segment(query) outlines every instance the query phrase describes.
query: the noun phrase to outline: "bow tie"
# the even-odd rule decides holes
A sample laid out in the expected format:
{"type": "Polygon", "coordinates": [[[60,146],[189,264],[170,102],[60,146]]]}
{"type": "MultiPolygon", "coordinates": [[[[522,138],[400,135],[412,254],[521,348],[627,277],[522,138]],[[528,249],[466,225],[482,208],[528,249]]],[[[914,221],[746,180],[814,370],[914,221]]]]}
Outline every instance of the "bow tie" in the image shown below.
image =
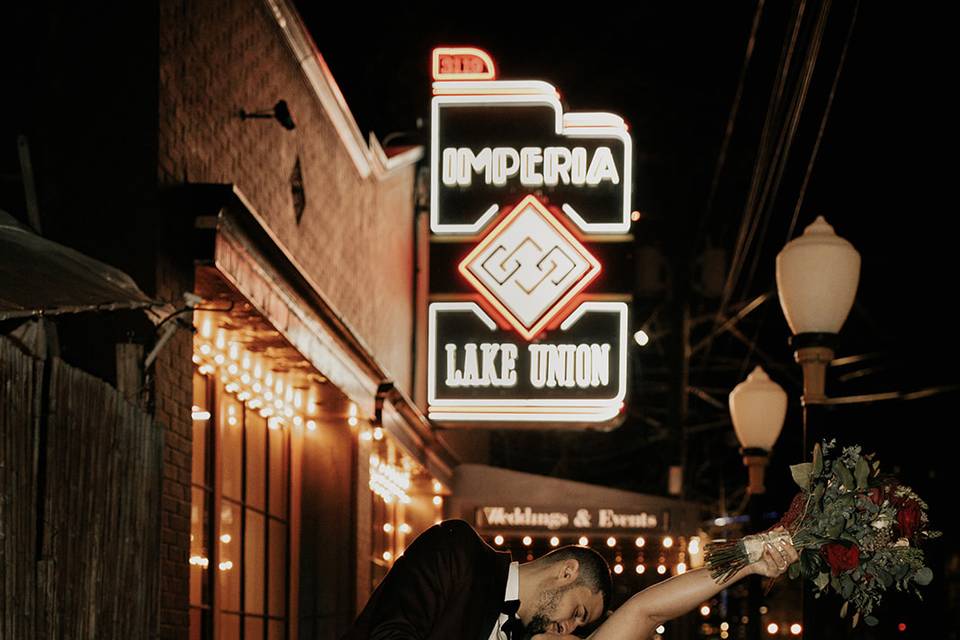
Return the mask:
{"type": "Polygon", "coordinates": [[[520,604],[520,600],[508,600],[502,604],[501,612],[509,617],[507,621],[501,625],[500,630],[507,636],[508,640],[519,640],[522,636],[525,629],[524,625],[516,615],[520,604]]]}

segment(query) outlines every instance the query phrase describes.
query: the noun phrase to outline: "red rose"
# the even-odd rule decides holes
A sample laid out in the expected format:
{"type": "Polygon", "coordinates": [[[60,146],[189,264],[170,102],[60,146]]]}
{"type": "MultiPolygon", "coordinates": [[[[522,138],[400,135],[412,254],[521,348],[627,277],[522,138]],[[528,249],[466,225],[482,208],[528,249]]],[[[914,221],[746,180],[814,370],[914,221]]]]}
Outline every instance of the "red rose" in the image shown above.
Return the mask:
{"type": "Polygon", "coordinates": [[[846,545],[838,543],[829,543],[821,546],[821,553],[826,559],[834,576],[838,575],[844,571],[856,568],[859,564],[859,550],[858,546],[854,544],[848,547],[846,545]]]}
{"type": "Polygon", "coordinates": [[[921,519],[921,511],[918,504],[915,500],[906,500],[899,508],[897,515],[897,522],[902,536],[909,539],[913,539],[914,535],[917,531],[920,525],[921,519]]]}

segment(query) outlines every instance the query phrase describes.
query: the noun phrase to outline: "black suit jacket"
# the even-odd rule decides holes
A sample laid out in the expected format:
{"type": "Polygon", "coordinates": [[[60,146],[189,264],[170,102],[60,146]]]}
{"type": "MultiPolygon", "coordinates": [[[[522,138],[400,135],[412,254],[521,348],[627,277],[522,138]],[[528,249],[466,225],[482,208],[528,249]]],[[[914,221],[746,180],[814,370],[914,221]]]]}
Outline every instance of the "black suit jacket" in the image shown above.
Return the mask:
{"type": "Polygon", "coordinates": [[[432,527],[415,539],[395,564],[372,595],[353,627],[343,640],[487,640],[502,607],[511,557],[509,553],[498,552],[488,546],[466,522],[452,519],[432,527]]]}

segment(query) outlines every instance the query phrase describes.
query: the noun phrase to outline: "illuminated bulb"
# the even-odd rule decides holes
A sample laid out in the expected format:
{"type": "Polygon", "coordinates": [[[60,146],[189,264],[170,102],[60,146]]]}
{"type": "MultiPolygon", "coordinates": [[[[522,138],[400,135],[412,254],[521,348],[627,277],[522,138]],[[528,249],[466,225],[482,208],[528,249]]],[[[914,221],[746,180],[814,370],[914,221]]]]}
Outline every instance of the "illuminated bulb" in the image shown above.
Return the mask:
{"type": "Polygon", "coordinates": [[[549,543],[551,546],[555,547],[559,545],[559,538],[555,536],[554,536],[550,538],[549,543]]]}
{"type": "Polygon", "coordinates": [[[389,551],[384,551],[382,555],[383,559],[388,562],[392,560],[392,553],[389,551]]]}
{"type": "Polygon", "coordinates": [[[249,403],[249,407],[252,409],[256,409],[262,406],[262,401],[258,398],[252,398],[249,403]]]}
{"type": "Polygon", "coordinates": [[[219,569],[222,571],[227,571],[233,568],[233,564],[232,561],[227,560],[219,563],[219,569]]]}
{"type": "MultiPolygon", "coordinates": [[[[797,636],[801,635],[802,631],[802,627],[799,623],[795,623],[791,625],[790,630],[791,634],[797,636]]],[[[906,625],[902,623],[897,627],[901,632],[906,630],[906,625]]]]}
{"type": "Polygon", "coordinates": [[[255,378],[261,378],[263,374],[262,366],[261,365],[259,361],[254,365],[253,373],[255,378]]]}
{"type": "Polygon", "coordinates": [[[217,330],[216,336],[215,343],[216,348],[221,350],[225,348],[226,344],[225,331],[221,328],[217,330]]]}
{"type": "Polygon", "coordinates": [[[284,417],[285,415],[288,419],[289,418],[293,417],[294,413],[294,412],[293,408],[289,407],[288,407],[283,410],[284,417]]]}
{"type": "Polygon", "coordinates": [[[199,349],[202,355],[208,355],[211,351],[212,350],[210,345],[205,343],[200,345],[199,349]]]}
{"type": "Polygon", "coordinates": [[[760,614],[762,615],[766,615],[768,612],[768,608],[765,606],[761,606],[759,609],[760,614]]]}
{"type": "Polygon", "coordinates": [[[407,523],[402,523],[399,528],[400,533],[401,533],[405,535],[411,533],[412,529],[407,523]]]}
{"type": "Polygon", "coordinates": [[[721,640],[727,640],[728,637],[729,639],[729,632],[727,631],[721,631],[720,636],[721,640]]]}
{"type": "Polygon", "coordinates": [[[667,570],[666,566],[663,564],[659,564],[657,568],[657,573],[661,575],[665,574],[667,570]]]}
{"type": "Polygon", "coordinates": [[[229,347],[228,356],[233,360],[238,360],[240,355],[240,351],[238,343],[232,342],[229,347]]]}
{"type": "Polygon", "coordinates": [[[204,364],[199,368],[199,372],[203,375],[208,375],[214,373],[214,367],[208,364],[204,364]]]}
{"type": "Polygon", "coordinates": [[[525,536],[522,540],[523,545],[528,546],[532,545],[532,538],[529,536],[525,536]]]}
{"type": "Polygon", "coordinates": [[[275,383],[274,388],[278,395],[282,394],[284,390],[284,386],[283,379],[278,376],[275,383]]]}
{"type": "Polygon", "coordinates": [[[201,325],[201,336],[205,338],[209,338],[212,333],[212,322],[209,317],[205,317],[201,325]]]}
{"type": "Polygon", "coordinates": [[[668,549],[672,547],[674,542],[672,538],[670,536],[666,536],[663,540],[662,542],[663,548],[668,549]]]}
{"type": "Polygon", "coordinates": [[[232,538],[230,534],[229,533],[225,533],[220,536],[220,538],[221,542],[226,544],[231,542],[232,538]]]}
{"type": "Polygon", "coordinates": [[[303,403],[303,395],[301,391],[297,390],[293,396],[293,403],[295,408],[300,409],[303,403]]]}
{"type": "Polygon", "coordinates": [[[249,392],[244,392],[237,393],[237,397],[239,401],[244,402],[248,400],[251,396],[249,392]]]}
{"type": "Polygon", "coordinates": [[[358,419],[354,416],[350,416],[349,418],[348,416],[348,425],[351,427],[356,427],[358,423],[358,419]]]}
{"type": "Polygon", "coordinates": [[[227,423],[231,426],[235,426],[239,423],[238,422],[237,418],[233,416],[229,416],[227,419],[227,423]]]}
{"type": "Polygon", "coordinates": [[[274,407],[278,409],[280,409],[284,406],[282,400],[278,399],[273,402],[274,407]]]}
{"type": "Polygon", "coordinates": [[[642,564],[638,564],[635,569],[637,574],[641,574],[642,575],[645,571],[645,566],[642,564]]]}
{"type": "Polygon", "coordinates": [[[250,384],[251,380],[251,376],[247,373],[243,373],[240,379],[243,384],[250,384]]]}
{"type": "Polygon", "coordinates": [[[373,431],[373,438],[378,441],[383,439],[383,429],[380,427],[376,427],[373,431]]]}
{"type": "Polygon", "coordinates": [[[723,631],[728,631],[729,629],[729,623],[725,621],[721,623],[720,628],[723,631]]]}
{"type": "Polygon", "coordinates": [[[639,219],[641,218],[641,214],[640,212],[635,210],[631,212],[631,221],[635,222],[640,220],[639,219]]]}
{"type": "Polygon", "coordinates": [[[656,633],[661,634],[663,634],[665,631],[665,627],[662,625],[661,625],[656,628],[656,633]]]}
{"type": "Polygon", "coordinates": [[[584,546],[588,546],[589,542],[588,538],[585,536],[581,536],[578,541],[579,545],[584,546]]]}
{"type": "Polygon", "coordinates": [[[264,384],[268,387],[273,387],[274,379],[272,371],[267,371],[264,380],[264,384]]]}
{"type": "Polygon", "coordinates": [[[623,568],[622,564],[618,563],[614,565],[613,569],[614,573],[619,575],[623,572],[623,568]]]}
{"type": "Polygon", "coordinates": [[[209,411],[202,410],[198,407],[194,406],[192,413],[192,419],[195,421],[202,421],[209,420],[211,416],[209,411]]]}
{"type": "Polygon", "coordinates": [[[225,390],[229,393],[234,393],[238,391],[239,390],[239,386],[236,382],[232,382],[226,385],[225,390]]]}
{"type": "Polygon", "coordinates": [[[379,456],[376,454],[371,454],[369,460],[370,465],[374,467],[378,467],[380,462],[379,456]]]}
{"type": "Polygon", "coordinates": [[[700,541],[699,537],[692,537],[688,544],[688,550],[691,555],[698,554],[700,551],[700,541]]]}
{"type": "Polygon", "coordinates": [[[767,631],[769,635],[775,635],[777,634],[779,630],[779,626],[775,623],[770,623],[767,627],[767,631]]]}
{"type": "Polygon", "coordinates": [[[641,536],[637,537],[635,541],[635,545],[640,548],[644,547],[645,545],[645,539],[641,536]]]}
{"type": "Polygon", "coordinates": [[[293,424],[298,427],[303,425],[303,420],[301,416],[297,415],[293,417],[293,424]]]}
{"type": "Polygon", "coordinates": [[[348,416],[355,417],[358,415],[358,411],[357,406],[356,404],[351,402],[349,405],[348,410],[348,416]]]}
{"type": "Polygon", "coordinates": [[[260,415],[265,418],[270,417],[273,413],[273,409],[270,407],[265,407],[259,411],[260,415]]]}
{"type": "Polygon", "coordinates": [[[676,573],[678,574],[682,574],[686,572],[687,568],[686,564],[683,562],[679,562],[676,566],[676,573]]]}
{"type": "Polygon", "coordinates": [[[273,416],[268,421],[268,428],[273,430],[277,430],[281,428],[283,423],[283,419],[278,416],[273,416]]]}
{"type": "Polygon", "coordinates": [[[637,344],[642,347],[648,344],[650,339],[647,333],[643,330],[638,330],[634,335],[634,339],[637,344]]]}
{"type": "Polygon", "coordinates": [[[199,355],[197,354],[193,354],[192,357],[192,362],[195,364],[199,364],[201,363],[201,359],[199,355]]]}
{"type": "Polygon", "coordinates": [[[504,539],[502,535],[496,535],[494,539],[495,544],[499,546],[503,544],[504,543],[504,539]]]}
{"type": "Polygon", "coordinates": [[[218,364],[222,364],[225,360],[224,355],[219,353],[214,356],[214,361],[218,364]]]}
{"type": "Polygon", "coordinates": [[[438,493],[437,494],[441,493],[442,489],[442,484],[438,481],[434,481],[433,483],[433,487],[434,493],[438,493]]]}
{"type": "Polygon", "coordinates": [[[372,434],[369,430],[365,430],[359,436],[361,440],[367,441],[371,441],[372,439],[372,434]]]}
{"type": "Polygon", "coordinates": [[[306,424],[307,429],[310,431],[316,431],[317,427],[317,423],[313,420],[308,420],[306,424]]]}
{"type": "Polygon", "coordinates": [[[433,499],[433,504],[437,506],[443,505],[442,504],[442,497],[440,496],[434,496],[433,499]]]}
{"type": "Polygon", "coordinates": [[[251,359],[248,353],[245,352],[241,361],[241,365],[244,370],[249,370],[251,366],[251,359]]]}
{"type": "Polygon", "coordinates": [[[606,541],[607,546],[612,548],[616,545],[616,541],[615,537],[610,536],[606,541]]]}
{"type": "Polygon", "coordinates": [[[703,617],[709,616],[711,610],[709,606],[707,605],[704,605],[700,608],[700,612],[703,617]]]}
{"type": "Polygon", "coordinates": [[[252,388],[254,392],[259,393],[262,391],[262,387],[260,383],[258,382],[254,382],[252,386],[252,388]]]}

